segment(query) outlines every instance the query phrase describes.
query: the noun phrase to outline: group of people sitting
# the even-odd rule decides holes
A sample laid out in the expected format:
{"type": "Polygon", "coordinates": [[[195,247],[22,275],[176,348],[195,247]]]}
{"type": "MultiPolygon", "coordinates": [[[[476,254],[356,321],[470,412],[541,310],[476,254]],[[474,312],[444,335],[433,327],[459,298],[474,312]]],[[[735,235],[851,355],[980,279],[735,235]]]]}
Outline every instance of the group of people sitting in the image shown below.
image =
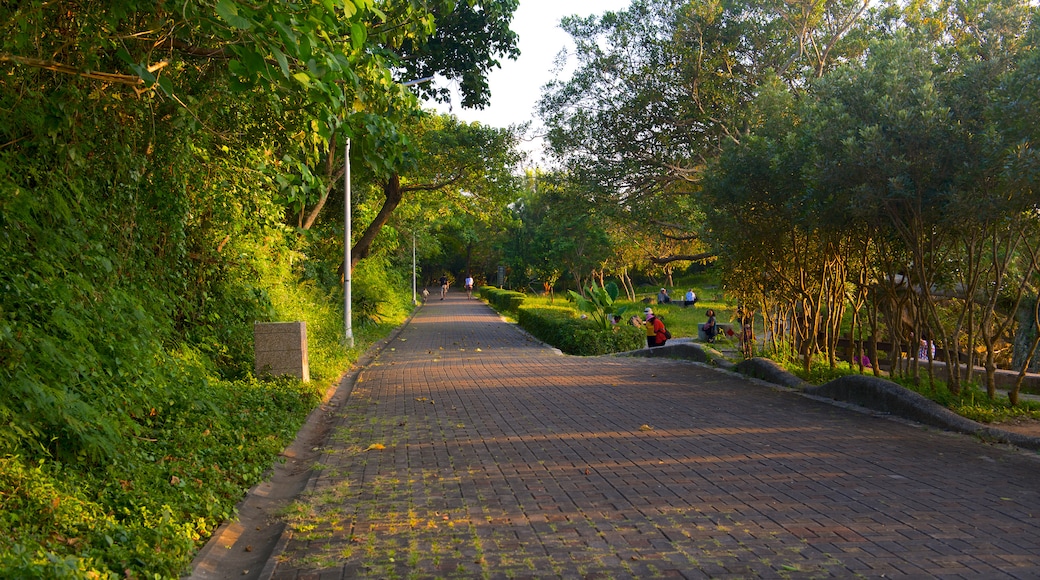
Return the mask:
{"type": "MultiPolygon", "coordinates": [[[[684,300],[683,303],[684,307],[694,306],[698,299],[696,294],[691,287],[684,296],[684,300]]],[[[657,296],[657,304],[668,304],[672,302],[670,295],[668,293],[667,289],[662,287],[657,296]]]]}

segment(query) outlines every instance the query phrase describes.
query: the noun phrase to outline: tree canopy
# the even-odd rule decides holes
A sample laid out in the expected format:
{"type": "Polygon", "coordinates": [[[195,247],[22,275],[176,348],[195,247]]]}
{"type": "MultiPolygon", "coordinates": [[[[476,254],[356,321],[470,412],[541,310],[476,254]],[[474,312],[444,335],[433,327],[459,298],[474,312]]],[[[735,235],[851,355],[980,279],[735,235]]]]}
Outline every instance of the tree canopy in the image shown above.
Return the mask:
{"type": "Polygon", "coordinates": [[[768,316],[772,336],[785,338],[808,366],[816,355],[835,363],[839,341],[848,339],[846,313],[854,318],[860,348],[883,342],[897,346],[927,334],[950,350],[942,356],[980,352],[991,370],[998,352],[1014,351],[1018,366],[1029,354],[1036,300],[1036,220],[1034,130],[1022,120],[1030,118],[1037,12],[1030,3],[1013,0],[898,3],[806,2],[699,3],[634,0],[627,9],[598,16],[564,19],[563,27],[575,39],[574,72],[547,85],[540,106],[554,159],[567,182],[567,193],[602,218],[605,229],[629,231],[606,264],[644,243],[648,251],[629,265],[650,273],[654,267],[719,257],[732,295],[768,316]]]}

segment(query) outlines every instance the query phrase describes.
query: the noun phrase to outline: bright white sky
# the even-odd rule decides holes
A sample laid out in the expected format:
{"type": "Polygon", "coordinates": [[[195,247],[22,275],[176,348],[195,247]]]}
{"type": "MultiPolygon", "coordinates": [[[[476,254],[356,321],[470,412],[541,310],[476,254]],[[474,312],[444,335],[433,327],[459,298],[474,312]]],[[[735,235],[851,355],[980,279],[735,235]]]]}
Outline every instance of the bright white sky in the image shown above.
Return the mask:
{"type": "MultiPolygon", "coordinates": [[[[485,125],[504,128],[510,125],[532,121],[536,129],[540,125],[535,110],[543,85],[552,80],[553,63],[558,53],[565,47],[571,50],[570,36],[558,27],[562,17],[576,14],[583,16],[627,9],[631,0],[521,0],[512,20],[511,28],[519,35],[520,56],[516,61],[503,59],[501,68],[493,70],[489,77],[492,104],[483,110],[466,110],[457,104],[449,111],[464,121],[475,121],[485,125]]],[[[436,110],[449,113],[447,105],[435,105],[436,110]]],[[[537,150],[542,145],[533,143],[529,151],[537,150]]]]}

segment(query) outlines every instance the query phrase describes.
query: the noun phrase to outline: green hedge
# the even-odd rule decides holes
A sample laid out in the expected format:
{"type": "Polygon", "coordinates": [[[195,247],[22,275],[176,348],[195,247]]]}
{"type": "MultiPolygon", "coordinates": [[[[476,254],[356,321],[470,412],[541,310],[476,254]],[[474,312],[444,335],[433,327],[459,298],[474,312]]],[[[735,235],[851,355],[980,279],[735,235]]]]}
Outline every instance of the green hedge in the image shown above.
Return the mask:
{"type": "Polygon", "coordinates": [[[593,356],[638,349],[645,346],[645,335],[642,329],[627,325],[619,325],[606,330],[596,327],[591,321],[578,318],[575,310],[565,307],[546,307],[520,307],[518,320],[519,324],[534,336],[558,348],[568,354],[584,356],[593,356]]]}
{"type": "Polygon", "coordinates": [[[489,303],[492,307],[501,312],[510,312],[517,313],[524,300],[525,295],[519,292],[506,290],[491,286],[482,286],[480,289],[480,296],[489,303]]]}

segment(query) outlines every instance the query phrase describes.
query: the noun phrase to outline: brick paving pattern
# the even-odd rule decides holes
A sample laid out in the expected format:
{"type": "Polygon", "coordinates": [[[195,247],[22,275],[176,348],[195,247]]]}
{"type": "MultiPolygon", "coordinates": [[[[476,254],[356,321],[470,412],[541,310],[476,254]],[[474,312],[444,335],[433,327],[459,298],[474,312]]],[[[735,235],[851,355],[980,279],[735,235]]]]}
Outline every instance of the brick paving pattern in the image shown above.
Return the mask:
{"type": "Polygon", "coordinates": [[[650,359],[562,357],[504,322],[483,303],[452,292],[447,300],[432,299],[358,378],[307,492],[289,510],[290,532],[270,577],[283,579],[412,578],[1039,578],[1040,572],[1040,465],[1035,455],[845,409],[688,362],[650,359]]]}

